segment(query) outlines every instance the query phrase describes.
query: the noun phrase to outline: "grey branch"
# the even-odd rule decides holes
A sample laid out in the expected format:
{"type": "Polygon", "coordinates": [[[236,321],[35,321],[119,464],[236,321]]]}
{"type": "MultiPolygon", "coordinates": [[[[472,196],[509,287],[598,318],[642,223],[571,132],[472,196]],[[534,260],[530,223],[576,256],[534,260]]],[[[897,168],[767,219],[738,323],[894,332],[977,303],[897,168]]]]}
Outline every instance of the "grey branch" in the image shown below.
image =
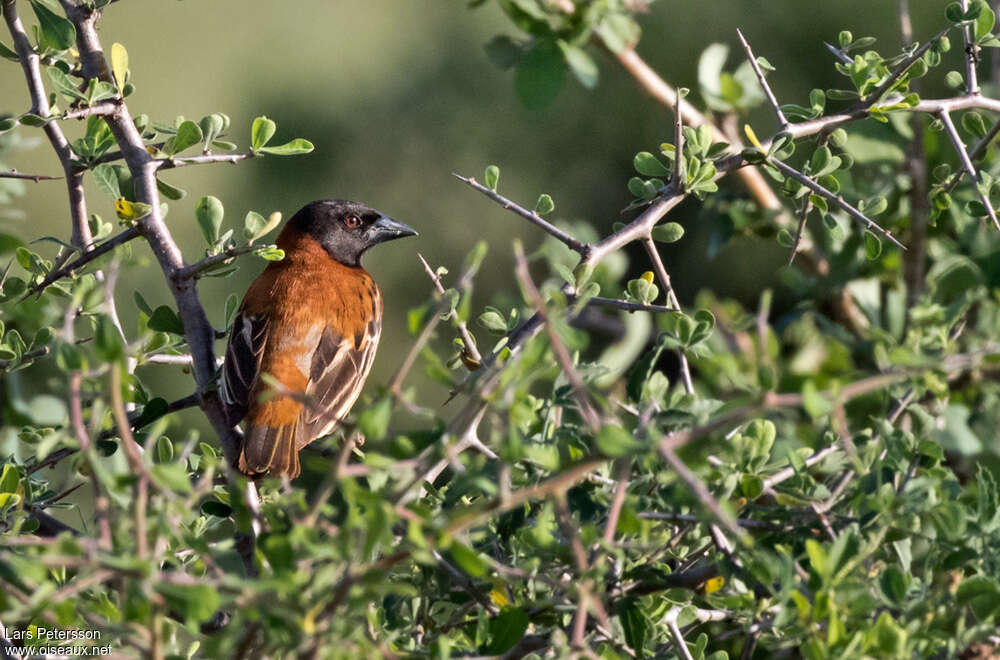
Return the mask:
{"type": "MultiPolygon", "coordinates": [[[[483,362],[475,341],[468,329],[467,325],[453,309],[448,316],[453,322],[463,341],[467,355],[474,362],[478,364],[483,362]]],[[[445,291],[439,277],[431,268],[422,255],[418,253],[418,257],[422,264],[426,273],[431,279],[438,294],[444,295],[445,291]]],[[[459,291],[463,291],[471,284],[472,270],[468,269],[460,275],[456,287],[459,291]]]]}
{"type": "Polygon", "coordinates": [[[246,254],[266,248],[268,246],[252,245],[230,247],[219,254],[209,256],[193,264],[176,269],[170,274],[171,278],[179,281],[187,279],[197,279],[204,273],[219,265],[229,263],[237,257],[246,254]]]}
{"type": "MultiPolygon", "coordinates": [[[[977,74],[976,66],[978,62],[979,52],[979,48],[974,41],[973,23],[967,21],[963,27],[964,52],[964,56],[966,68],[966,84],[967,92],[971,95],[979,95],[980,91],[977,74]]],[[[969,8],[969,0],[960,0],[961,9],[963,13],[967,12],[969,8]]]]}
{"type": "Polygon", "coordinates": [[[92,261],[109,252],[115,248],[140,236],[140,231],[138,225],[132,225],[115,236],[94,247],[89,251],[85,252],[72,261],[51,272],[39,283],[31,287],[23,296],[22,300],[41,292],[50,285],[59,280],[70,275],[92,261]]]}
{"type": "Polygon", "coordinates": [[[838,48],[827,42],[824,42],[824,44],[829,51],[841,62],[847,64],[851,64],[852,60],[844,51],[838,48]]]}
{"type": "Polygon", "coordinates": [[[185,157],[173,157],[165,159],[155,160],[157,169],[169,169],[191,165],[221,163],[229,163],[234,164],[244,159],[254,158],[256,155],[252,153],[241,153],[237,154],[207,154],[185,157]]]}
{"type": "Polygon", "coordinates": [[[968,152],[948,112],[944,111],[938,115],[943,123],[949,138],[958,155],[964,170],[969,175],[978,197],[986,210],[995,227],[1000,231],[1000,221],[987,193],[980,189],[977,174],[968,152]]]}
{"type": "Polygon", "coordinates": [[[576,239],[564,231],[556,227],[544,219],[536,211],[530,211],[478,182],[473,177],[467,177],[454,173],[454,176],[468,185],[499,204],[504,208],[513,212],[539,227],[585,258],[591,246],[576,239]]]}
{"type": "Polygon", "coordinates": [[[863,224],[866,228],[883,236],[902,249],[906,249],[904,245],[893,236],[890,231],[883,228],[837,194],[831,191],[794,168],[777,159],[772,158],[768,162],[785,175],[797,181],[819,195],[829,200],[853,218],[863,224]]]}
{"type": "Polygon", "coordinates": [[[99,103],[95,105],[67,111],[58,118],[65,120],[78,119],[83,119],[92,116],[105,116],[110,115],[116,112],[118,107],[117,103],[110,101],[99,103]]]}
{"type": "Polygon", "coordinates": [[[10,170],[4,170],[0,171],[0,178],[18,179],[29,180],[36,182],[47,180],[57,180],[63,177],[36,174],[22,173],[12,169],[10,170]]]}
{"type": "Polygon", "coordinates": [[[862,105],[864,108],[869,108],[879,101],[883,95],[889,91],[900,79],[930,48],[935,42],[945,36],[952,26],[949,26],[927,41],[918,48],[900,63],[896,68],[882,84],[867,96],[862,105]]]}
{"type": "Polygon", "coordinates": [[[578,404],[581,416],[586,424],[594,431],[598,430],[601,425],[600,417],[593,407],[588,397],[586,388],[574,364],[568,349],[562,341],[552,324],[545,309],[545,303],[540,293],[531,279],[524,253],[520,243],[515,243],[516,270],[518,278],[528,297],[542,321],[549,336],[553,352],[563,372],[569,381],[578,404]]]}

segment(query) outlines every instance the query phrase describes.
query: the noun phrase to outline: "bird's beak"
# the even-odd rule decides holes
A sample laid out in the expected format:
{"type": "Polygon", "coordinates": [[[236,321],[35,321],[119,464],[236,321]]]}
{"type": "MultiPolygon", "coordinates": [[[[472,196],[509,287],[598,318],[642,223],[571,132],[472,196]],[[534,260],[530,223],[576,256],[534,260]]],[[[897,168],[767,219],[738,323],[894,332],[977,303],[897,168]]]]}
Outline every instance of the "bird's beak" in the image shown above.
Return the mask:
{"type": "Polygon", "coordinates": [[[367,232],[369,245],[373,245],[392,240],[405,237],[419,235],[416,231],[407,225],[397,221],[387,216],[383,215],[369,227],[367,232]]]}

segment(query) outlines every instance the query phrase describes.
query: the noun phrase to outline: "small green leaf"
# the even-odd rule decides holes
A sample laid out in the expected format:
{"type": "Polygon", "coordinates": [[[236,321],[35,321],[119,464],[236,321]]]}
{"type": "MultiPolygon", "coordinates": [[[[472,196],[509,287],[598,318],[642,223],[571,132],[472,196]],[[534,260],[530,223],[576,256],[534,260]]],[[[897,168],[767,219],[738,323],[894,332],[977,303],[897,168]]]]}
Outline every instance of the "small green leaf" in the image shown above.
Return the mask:
{"type": "Polygon", "coordinates": [[[477,320],[480,326],[496,334],[505,334],[508,328],[505,320],[499,312],[494,310],[489,310],[480,315],[477,320]]]}
{"type": "Polygon", "coordinates": [[[669,170],[650,152],[643,151],[636,154],[634,161],[634,168],[641,174],[648,176],[665,176],[669,174],[669,170]]]}
{"type": "Polygon", "coordinates": [[[254,253],[260,257],[268,261],[280,261],[284,259],[285,251],[272,245],[261,248],[254,253]]]}
{"type": "Polygon", "coordinates": [[[162,305],[155,309],[149,319],[148,323],[148,327],[152,330],[160,332],[166,332],[180,335],[184,335],[184,327],[182,321],[175,311],[166,305],[162,305]]]}
{"type": "Polygon", "coordinates": [[[962,126],[968,133],[978,138],[982,138],[987,134],[988,130],[985,121],[980,113],[973,111],[969,111],[964,114],[962,118],[962,126]]]}
{"type": "MultiPolygon", "coordinates": [[[[171,611],[178,613],[185,618],[188,622],[199,623],[206,621],[214,615],[219,608],[220,604],[219,593],[215,587],[204,585],[185,585],[168,582],[157,582],[154,586],[155,590],[165,598],[171,611]]],[[[165,466],[154,466],[154,472],[158,468],[165,466]]]]}
{"type": "Polygon", "coordinates": [[[256,150],[261,153],[281,156],[296,155],[309,153],[314,150],[314,146],[310,141],[300,138],[296,138],[284,144],[271,147],[262,147],[256,150]]]}
{"type": "Polygon", "coordinates": [[[684,230],[683,226],[676,222],[668,222],[657,226],[652,231],[652,238],[658,242],[667,243],[673,243],[678,241],[684,236],[684,230]]]}
{"type": "Polygon", "coordinates": [[[66,18],[55,13],[43,4],[37,0],[32,0],[31,4],[40,26],[44,40],[49,45],[58,50],[67,50],[75,44],[76,34],[75,26],[66,18]]]}
{"type": "Polygon", "coordinates": [[[498,614],[489,621],[489,629],[490,641],[484,649],[484,653],[493,656],[503,655],[522,639],[530,623],[530,617],[523,609],[511,607],[504,607],[498,614]]]}
{"type": "Polygon", "coordinates": [[[545,215],[553,211],[555,207],[552,197],[544,193],[539,196],[534,209],[539,215],[545,215]]]}
{"type": "Polygon", "coordinates": [[[631,455],[646,449],[646,444],[618,425],[606,425],[600,429],[595,438],[595,444],[598,450],[606,456],[617,457],[631,455]]]}
{"type": "Polygon", "coordinates": [[[585,88],[592,89],[597,85],[599,74],[598,68],[591,56],[582,49],[563,40],[559,40],[558,44],[563,53],[570,70],[585,88]]]}
{"type": "Polygon", "coordinates": [[[979,5],[980,9],[979,13],[975,20],[974,27],[974,36],[977,41],[981,40],[992,32],[996,19],[995,14],[987,2],[980,0],[974,3],[979,5]]]}
{"type": "Polygon", "coordinates": [[[251,131],[251,149],[255,152],[263,148],[273,136],[276,130],[276,123],[265,116],[261,116],[254,119],[251,131]]]}
{"type": "Polygon", "coordinates": [[[224,215],[224,208],[220,200],[213,196],[206,196],[201,198],[195,206],[196,217],[203,234],[206,240],[210,245],[214,245],[218,238],[224,215]]]}
{"type": "Polygon", "coordinates": [[[112,164],[102,163],[94,168],[92,172],[98,187],[102,191],[107,194],[113,199],[117,199],[122,197],[118,176],[112,164]]]}
{"type": "Polygon", "coordinates": [[[522,54],[515,71],[515,88],[519,98],[525,107],[534,110],[543,109],[553,102],[564,83],[567,65],[561,50],[552,39],[538,39],[528,51],[522,54]]]}
{"type": "Polygon", "coordinates": [[[192,121],[188,120],[181,123],[177,130],[177,134],[169,141],[165,147],[165,151],[171,155],[177,154],[201,142],[203,137],[202,131],[200,127],[192,121]]]}
{"type": "Polygon", "coordinates": [[[500,173],[499,168],[495,165],[491,165],[486,168],[485,173],[484,180],[486,187],[493,191],[497,191],[498,182],[500,173]]]}
{"type": "Polygon", "coordinates": [[[458,541],[452,541],[450,548],[450,553],[455,562],[461,569],[474,578],[480,578],[486,575],[487,571],[487,565],[479,555],[478,553],[464,544],[458,541]]]}
{"type": "Polygon", "coordinates": [[[0,493],[15,493],[20,482],[20,475],[18,470],[15,465],[9,463],[4,464],[2,474],[0,474],[0,493]]]}

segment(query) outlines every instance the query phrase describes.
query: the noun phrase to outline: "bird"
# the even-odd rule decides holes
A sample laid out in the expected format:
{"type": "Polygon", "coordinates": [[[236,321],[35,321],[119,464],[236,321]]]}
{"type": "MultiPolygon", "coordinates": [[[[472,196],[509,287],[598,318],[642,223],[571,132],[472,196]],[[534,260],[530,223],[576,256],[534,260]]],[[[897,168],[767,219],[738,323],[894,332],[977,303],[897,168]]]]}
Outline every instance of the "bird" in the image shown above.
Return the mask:
{"type": "Polygon", "coordinates": [[[361,203],[343,200],[318,200],[307,204],[288,220],[275,243],[285,254],[281,260],[271,262],[249,287],[236,314],[228,340],[220,381],[220,393],[229,426],[243,425],[237,469],[253,478],[286,476],[292,480],[300,474],[299,451],[313,441],[332,432],[357,399],[372,367],[381,332],[383,304],[380,288],[361,264],[362,254],[377,244],[418,234],[413,228],[361,203]]]}

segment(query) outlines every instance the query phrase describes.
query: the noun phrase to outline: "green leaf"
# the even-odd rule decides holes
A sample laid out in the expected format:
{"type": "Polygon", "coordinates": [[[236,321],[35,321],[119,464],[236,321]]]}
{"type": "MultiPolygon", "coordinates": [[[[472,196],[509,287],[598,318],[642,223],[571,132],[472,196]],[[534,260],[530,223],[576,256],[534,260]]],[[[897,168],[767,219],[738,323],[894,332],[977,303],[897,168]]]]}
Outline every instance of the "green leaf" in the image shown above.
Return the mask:
{"type": "Polygon", "coordinates": [[[479,325],[493,333],[502,335],[506,333],[508,328],[505,320],[501,314],[497,311],[489,310],[480,315],[477,319],[479,325]]]}
{"type": "Polygon", "coordinates": [[[58,50],[66,50],[74,46],[76,37],[75,25],[66,18],[55,13],[36,0],[32,0],[31,3],[33,11],[38,19],[44,41],[58,50]]]}
{"type": "Polygon", "coordinates": [[[606,425],[599,430],[595,438],[595,444],[597,448],[603,455],[617,457],[630,455],[646,449],[646,444],[618,425],[606,425]]]}
{"type": "Polygon", "coordinates": [[[879,581],[883,594],[896,605],[902,604],[907,588],[905,576],[898,566],[894,564],[890,564],[882,572],[879,577],[879,581]]]}
{"type": "Polygon", "coordinates": [[[486,575],[487,571],[487,564],[482,560],[477,552],[462,543],[458,541],[452,541],[450,548],[450,553],[455,562],[461,569],[474,578],[480,578],[486,575]]]}
{"type": "Polygon", "coordinates": [[[177,134],[165,145],[165,150],[168,154],[173,155],[180,153],[193,146],[202,142],[203,136],[201,128],[192,121],[188,120],[181,123],[177,130],[177,134]]]}
{"type": "Polygon", "coordinates": [[[49,78],[58,91],[71,99],[85,100],[87,98],[83,93],[79,91],[78,86],[66,73],[56,66],[47,67],[46,72],[49,78]]]}
{"type": "Polygon", "coordinates": [[[504,607],[498,614],[489,621],[489,629],[490,643],[482,650],[486,655],[503,655],[522,639],[530,622],[530,617],[523,609],[512,607],[504,607]]]}
{"type": "Polygon", "coordinates": [[[153,480],[166,489],[179,493],[187,493],[191,491],[191,482],[187,472],[183,464],[177,463],[161,463],[153,466],[149,473],[153,480]]]}
{"type": "Polygon", "coordinates": [[[273,136],[276,130],[276,123],[265,116],[259,116],[253,120],[251,132],[251,149],[255,152],[263,148],[273,136]]]}
{"type": "Polygon", "coordinates": [[[590,89],[594,88],[597,84],[599,75],[598,69],[593,59],[582,49],[563,40],[557,42],[562,51],[570,70],[585,88],[590,89]]]}
{"type": "Polygon", "coordinates": [[[179,614],[189,623],[201,623],[211,618],[219,608],[220,604],[219,593],[216,588],[208,585],[185,585],[168,582],[158,582],[154,584],[154,589],[166,599],[170,610],[179,614]]]}
{"type": "Polygon", "coordinates": [[[484,180],[486,187],[493,191],[497,191],[498,182],[500,173],[499,168],[495,165],[490,165],[486,168],[485,173],[484,180]]]}
{"type": "Polygon", "coordinates": [[[123,357],[124,353],[124,343],[120,334],[109,316],[102,314],[97,318],[97,326],[95,334],[95,344],[99,357],[103,360],[109,362],[117,361],[123,357]]]}
{"type": "Polygon", "coordinates": [[[127,74],[129,67],[129,60],[127,50],[121,43],[116,42],[111,45],[111,61],[113,77],[120,91],[124,89],[126,82],[127,74]]]}
{"type": "Polygon", "coordinates": [[[206,196],[201,198],[195,206],[195,214],[205,240],[211,245],[215,244],[219,237],[219,233],[224,216],[224,208],[220,200],[213,196],[206,196]]]}
{"type": "Polygon", "coordinates": [[[545,215],[553,211],[555,207],[552,197],[544,193],[539,196],[534,209],[539,215],[545,215]]]}
{"type": "Polygon", "coordinates": [[[392,410],[392,401],[388,398],[381,398],[377,402],[363,410],[358,417],[358,427],[367,441],[381,441],[387,436],[392,410]]]}
{"type": "Polygon", "coordinates": [[[625,598],[616,606],[616,613],[622,626],[626,644],[636,653],[637,657],[644,657],[643,648],[649,632],[649,624],[641,609],[637,600],[633,598],[625,598]]]}
{"type": "Polygon", "coordinates": [[[977,0],[972,4],[979,5],[980,9],[979,13],[975,20],[974,27],[974,37],[976,41],[983,39],[992,32],[996,19],[995,14],[987,2],[980,0],[977,0]]]}
{"type": "Polygon", "coordinates": [[[564,84],[567,65],[560,48],[551,39],[543,39],[536,42],[530,50],[523,54],[515,70],[515,88],[519,98],[525,107],[534,110],[539,110],[551,105],[564,84]]]}
{"type": "Polygon", "coordinates": [[[826,551],[820,543],[812,539],[806,539],[806,550],[811,564],[816,573],[822,577],[827,575],[829,569],[826,551]]]}
{"type": "Polygon", "coordinates": [[[283,156],[305,154],[314,151],[314,146],[310,141],[300,138],[296,138],[284,144],[271,147],[261,147],[255,151],[266,154],[283,156]]]}
{"type": "Polygon", "coordinates": [[[267,246],[260,249],[255,252],[256,255],[268,261],[280,261],[284,259],[285,251],[272,245],[271,246],[267,246]]]}
{"type": "Polygon", "coordinates": [[[187,195],[186,191],[175,187],[157,178],[157,187],[161,195],[166,198],[174,201],[182,199],[187,195]]]}
{"type": "Polygon", "coordinates": [[[112,164],[102,163],[94,168],[92,172],[97,185],[100,190],[108,195],[113,199],[117,199],[122,197],[119,179],[112,164]]]}
{"type": "Polygon", "coordinates": [[[650,152],[643,151],[636,154],[634,161],[634,168],[641,174],[648,176],[665,176],[669,174],[669,170],[650,152]]]}
{"type": "Polygon", "coordinates": [[[871,232],[866,230],[864,235],[865,245],[865,251],[867,259],[873,261],[878,259],[882,252],[882,243],[878,236],[871,232]]]}
{"type": "Polygon", "coordinates": [[[678,241],[684,236],[684,230],[683,226],[676,222],[669,222],[653,227],[652,238],[657,241],[664,243],[673,243],[678,241]]]}
{"type": "Polygon", "coordinates": [[[20,482],[20,474],[15,465],[8,463],[4,464],[2,474],[0,474],[0,493],[15,493],[20,482]]]}
{"type": "Polygon", "coordinates": [[[12,61],[19,62],[19,58],[16,52],[11,49],[1,42],[0,43],[0,57],[7,59],[12,61]]]}
{"type": "Polygon", "coordinates": [[[984,138],[988,131],[986,123],[981,114],[975,111],[969,111],[964,114],[962,118],[962,126],[968,133],[978,138],[984,138]]]}
{"type": "Polygon", "coordinates": [[[161,305],[154,310],[148,321],[148,327],[152,330],[160,332],[166,332],[180,335],[184,335],[184,327],[180,318],[173,309],[165,305],[161,305]]]}

